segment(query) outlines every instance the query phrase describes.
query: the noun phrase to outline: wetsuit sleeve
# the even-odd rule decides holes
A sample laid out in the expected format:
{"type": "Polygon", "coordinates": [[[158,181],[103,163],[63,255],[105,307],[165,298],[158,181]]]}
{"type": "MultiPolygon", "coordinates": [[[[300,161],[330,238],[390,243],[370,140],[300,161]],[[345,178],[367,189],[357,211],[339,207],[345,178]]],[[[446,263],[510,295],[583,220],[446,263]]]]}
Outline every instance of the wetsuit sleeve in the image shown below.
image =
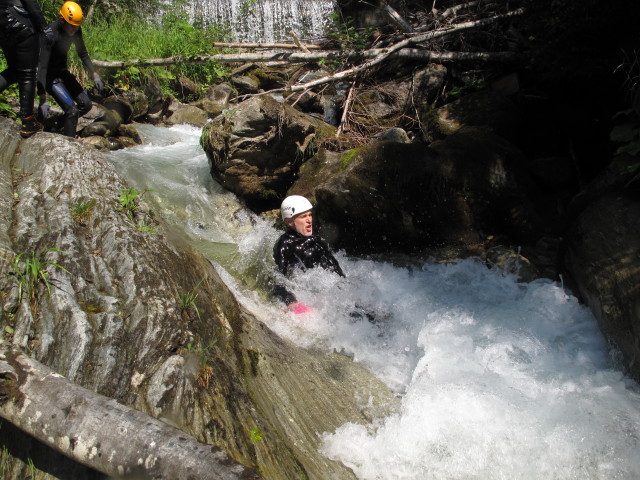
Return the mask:
{"type": "Polygon", "coordinates": [[[28,12],[30,20],[37,31],[43,31],[46,25],[46,22],[39,6],[36,0],[21,0],[21,3],[25,10],[28,12]]]}
{"type": "Polygon", "coordinates": [[[273,253],[273,257],[275,262],[278,269],[283,275],[288,276],[291,271],[291,262],[290,260],[292,256],[290,251],[290,247],[289,243],[282,239],[284,237],[280,237],[274,246],[273,253]]]}
{"type": "Polygon", "coordinates": [[[82,29],[80,28],[75,36],[75,41],[76,51],[79,57],[82,61],[86,70],[87,70],[92,77],[96,71],[82,37],[82,29]]]}
{"type": "Polygon", "coordinates": [[[37,91],[38,95],[43,95],[46,91],[46,83],[48,67],[52,51],[59,38],[59,34],[56,22],[52,22],[49,26],[53,30],[54,40],[51,42],[47,42],[42,38],[40,38],[40,52],[37,79],[37,91]]]}
{"type": "MultiPolygon", "coordinates": [[[[278,269],[283,275],[288,276],[291,270],[291,264],[287,259],[291,256],[287,254],[289,244],[281,237],[274,246],[273,255],[274,260],[278,269]]],[[[287,305],[288,305],[297,301],[295,295],[284,287],[284,286],[278,283],[277,280],[272,278],[270,283],[271,283],[272,294],[277,298],[287,305]]]]}

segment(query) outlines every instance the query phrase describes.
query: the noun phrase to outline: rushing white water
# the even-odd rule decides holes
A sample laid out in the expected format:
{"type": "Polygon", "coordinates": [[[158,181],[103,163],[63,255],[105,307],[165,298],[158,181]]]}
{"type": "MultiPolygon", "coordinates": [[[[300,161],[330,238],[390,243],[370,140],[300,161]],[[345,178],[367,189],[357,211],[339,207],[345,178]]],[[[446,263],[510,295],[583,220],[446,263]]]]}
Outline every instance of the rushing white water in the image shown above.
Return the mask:
{"type": "Polygon", "coordinates": [[[398,411],[369,425],[344,424],[335,432],[325,432],[322,453],[350,467],[362,479],[640,479],[640,391],[637,384],[625,377],[617,367],[591,313],[559,285],[547,280],[524,283],[472,259],[450,264],[412,262],[411,268],[383,261],[349,258],[339,251],[337,256],[348,278],[343,279],[319,269],[304,274],[287,283],[300,299],[316,309],[302,317],[287,313],[275,302],[256,292],[274,266],[269,254],[279,231],[244,210],[233,195],[226,193],[211,180],[206,158],[197,145],[199,130],[181,126],[167,130],[144,126],[139,127],[148,144],[112,154],[111,159],[137,189],[154,189],[146,194],[158,213],[185,231],[205,254],[220,264],[220,271],[241,302],[273,330],[300,345],[342,351],[368,368],[403,397],[398,411]]]}
{"type": "Polygon", "coordinates": [[[237,38],[233,39],[240,42],[263,42],[292,41],[292,31],[302,39],[306,41],[316,40],[322,37],[325,30],[331,21],[331,16],[335,9],[335,0],[198,0],[190,4],[193,17],[203,21],[207,24],[222,27],[228,27],[237,38]]]}

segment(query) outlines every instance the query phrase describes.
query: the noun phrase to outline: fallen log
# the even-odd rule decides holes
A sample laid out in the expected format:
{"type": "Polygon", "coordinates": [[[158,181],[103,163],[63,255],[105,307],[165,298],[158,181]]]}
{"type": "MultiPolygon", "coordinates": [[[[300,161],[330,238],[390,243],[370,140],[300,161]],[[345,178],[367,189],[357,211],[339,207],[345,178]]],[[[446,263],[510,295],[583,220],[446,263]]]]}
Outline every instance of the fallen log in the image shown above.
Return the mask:
{"type": "Polygon", "coordinates": [[[286,43],[245,43],[223,42],[214,42],[211,46],[218,48],[258,49],[298,49],[303,47],[309,50],[318,50],[322,48],[321,46],[310,44],[303,44],[299,45],[296,43],[292,44],[286,43]]]}
{"type": "MultiPolygon", "coordinates": [[[[205,63],[211,61],[216,61],[222,63],[250,63],[273,62],[302,63],[317,62],[321,60],[359,60],[375,58],[386,53],[389,49],[371,49],[359,52],[326,51],[305,53],[299,52],[292,53],[280,52],[266,52],[227,54],[187,58],[179,56],[155,59],[135,59],[124,61],[107,61],[93,60],[94,65],[108,69],[118,69],[133,65],[144,66],[164,66],[182,63],[205,63]]],[[[436,52],[426,50],[406,48],[393,53],[405,58],[423,60],[427,58],[434,62],[445,61],[503,61],[516,58],[516,54],[509,52],[436,52]]]]}
{"type": "Polygon", "coordinates": [[[201,443],[183,431],[132,408],[120,404],[114,400],[78,386],[6,343],[0,343],[0,416],[46,445],[77,462],[113,477],[148,478],[171,480],[234,480],[259,478],[252,470],[236,462],[217,447],[201,443]]]}

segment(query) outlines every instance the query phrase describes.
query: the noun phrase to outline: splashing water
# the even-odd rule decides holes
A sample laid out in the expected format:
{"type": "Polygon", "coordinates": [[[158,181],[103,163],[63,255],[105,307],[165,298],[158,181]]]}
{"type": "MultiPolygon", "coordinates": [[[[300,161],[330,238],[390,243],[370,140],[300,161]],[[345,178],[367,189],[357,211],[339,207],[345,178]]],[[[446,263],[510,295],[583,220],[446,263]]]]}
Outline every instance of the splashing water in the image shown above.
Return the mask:
{"type": "Polygon", "coordinates": [[[266,275],[274,275],[271,247],[280,232],[242,208],[240,203],[211,180],[207,160],[197,144],[200,131],[186,127],[164,129],[140,126],[146,145],[110,154],[115,164],[135,188],[154,190],[146,194],[163,217],[186,232],[196,246],[214,261],[240,301],[272,330],[300,345],[342,352],[358,361],[402,396],[401,406],[394,414],[367,425],[347,424],[324,434],[322,453],[350,467],[360,479],[640,479],[640,396],[638,385],[624,376],[617,367],[591,313],[559,285],[546,279],[520,284],[516,277],[488,268],[480,261],[470,259],[451,264],[416,264],[410,267],[379,261],[350,258],[338,251],[337,257],[347,275],[345,279],[319,269],[283,280],[299,299],[315,308],[311,313],[298,316],[285,312],[279,304],[258,293],[266,275]]]}

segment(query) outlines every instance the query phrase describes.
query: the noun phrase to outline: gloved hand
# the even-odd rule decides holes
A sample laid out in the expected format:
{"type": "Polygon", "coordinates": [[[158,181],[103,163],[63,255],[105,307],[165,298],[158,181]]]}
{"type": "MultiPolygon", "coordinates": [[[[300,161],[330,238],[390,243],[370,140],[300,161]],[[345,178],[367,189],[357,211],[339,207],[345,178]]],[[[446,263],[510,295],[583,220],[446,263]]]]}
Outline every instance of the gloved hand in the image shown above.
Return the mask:
{"type": "Polygon", "coordinates": [[[51,108],[49,104],[45,101],[40,103],[38,110],[39,115],[42,120],[47,120],[51,114],[51,108]]]}
{"type": "Polygon", "coordinates": [[[290,311],[295,314],[299,314],[306,313],[313,311],[313,308],[309,306],[302,303],[296,302],[295,302],[287,306],[289,310],[290,311]]]}
{"type": "Polygon", "coordinates": [[[53,43],[54,39],[54,34],[52,29],[48,26],[46,26],[42,31],[42,33],[44,37],[46,45],[50,45],[53,43]]]}
{"type": "Polygon", "coordinates": [[[104,89],[104,83],[103,83],[99,74],[95,73],[93,76],[94,83],[99,93],[102,94],[104,89]]]}

